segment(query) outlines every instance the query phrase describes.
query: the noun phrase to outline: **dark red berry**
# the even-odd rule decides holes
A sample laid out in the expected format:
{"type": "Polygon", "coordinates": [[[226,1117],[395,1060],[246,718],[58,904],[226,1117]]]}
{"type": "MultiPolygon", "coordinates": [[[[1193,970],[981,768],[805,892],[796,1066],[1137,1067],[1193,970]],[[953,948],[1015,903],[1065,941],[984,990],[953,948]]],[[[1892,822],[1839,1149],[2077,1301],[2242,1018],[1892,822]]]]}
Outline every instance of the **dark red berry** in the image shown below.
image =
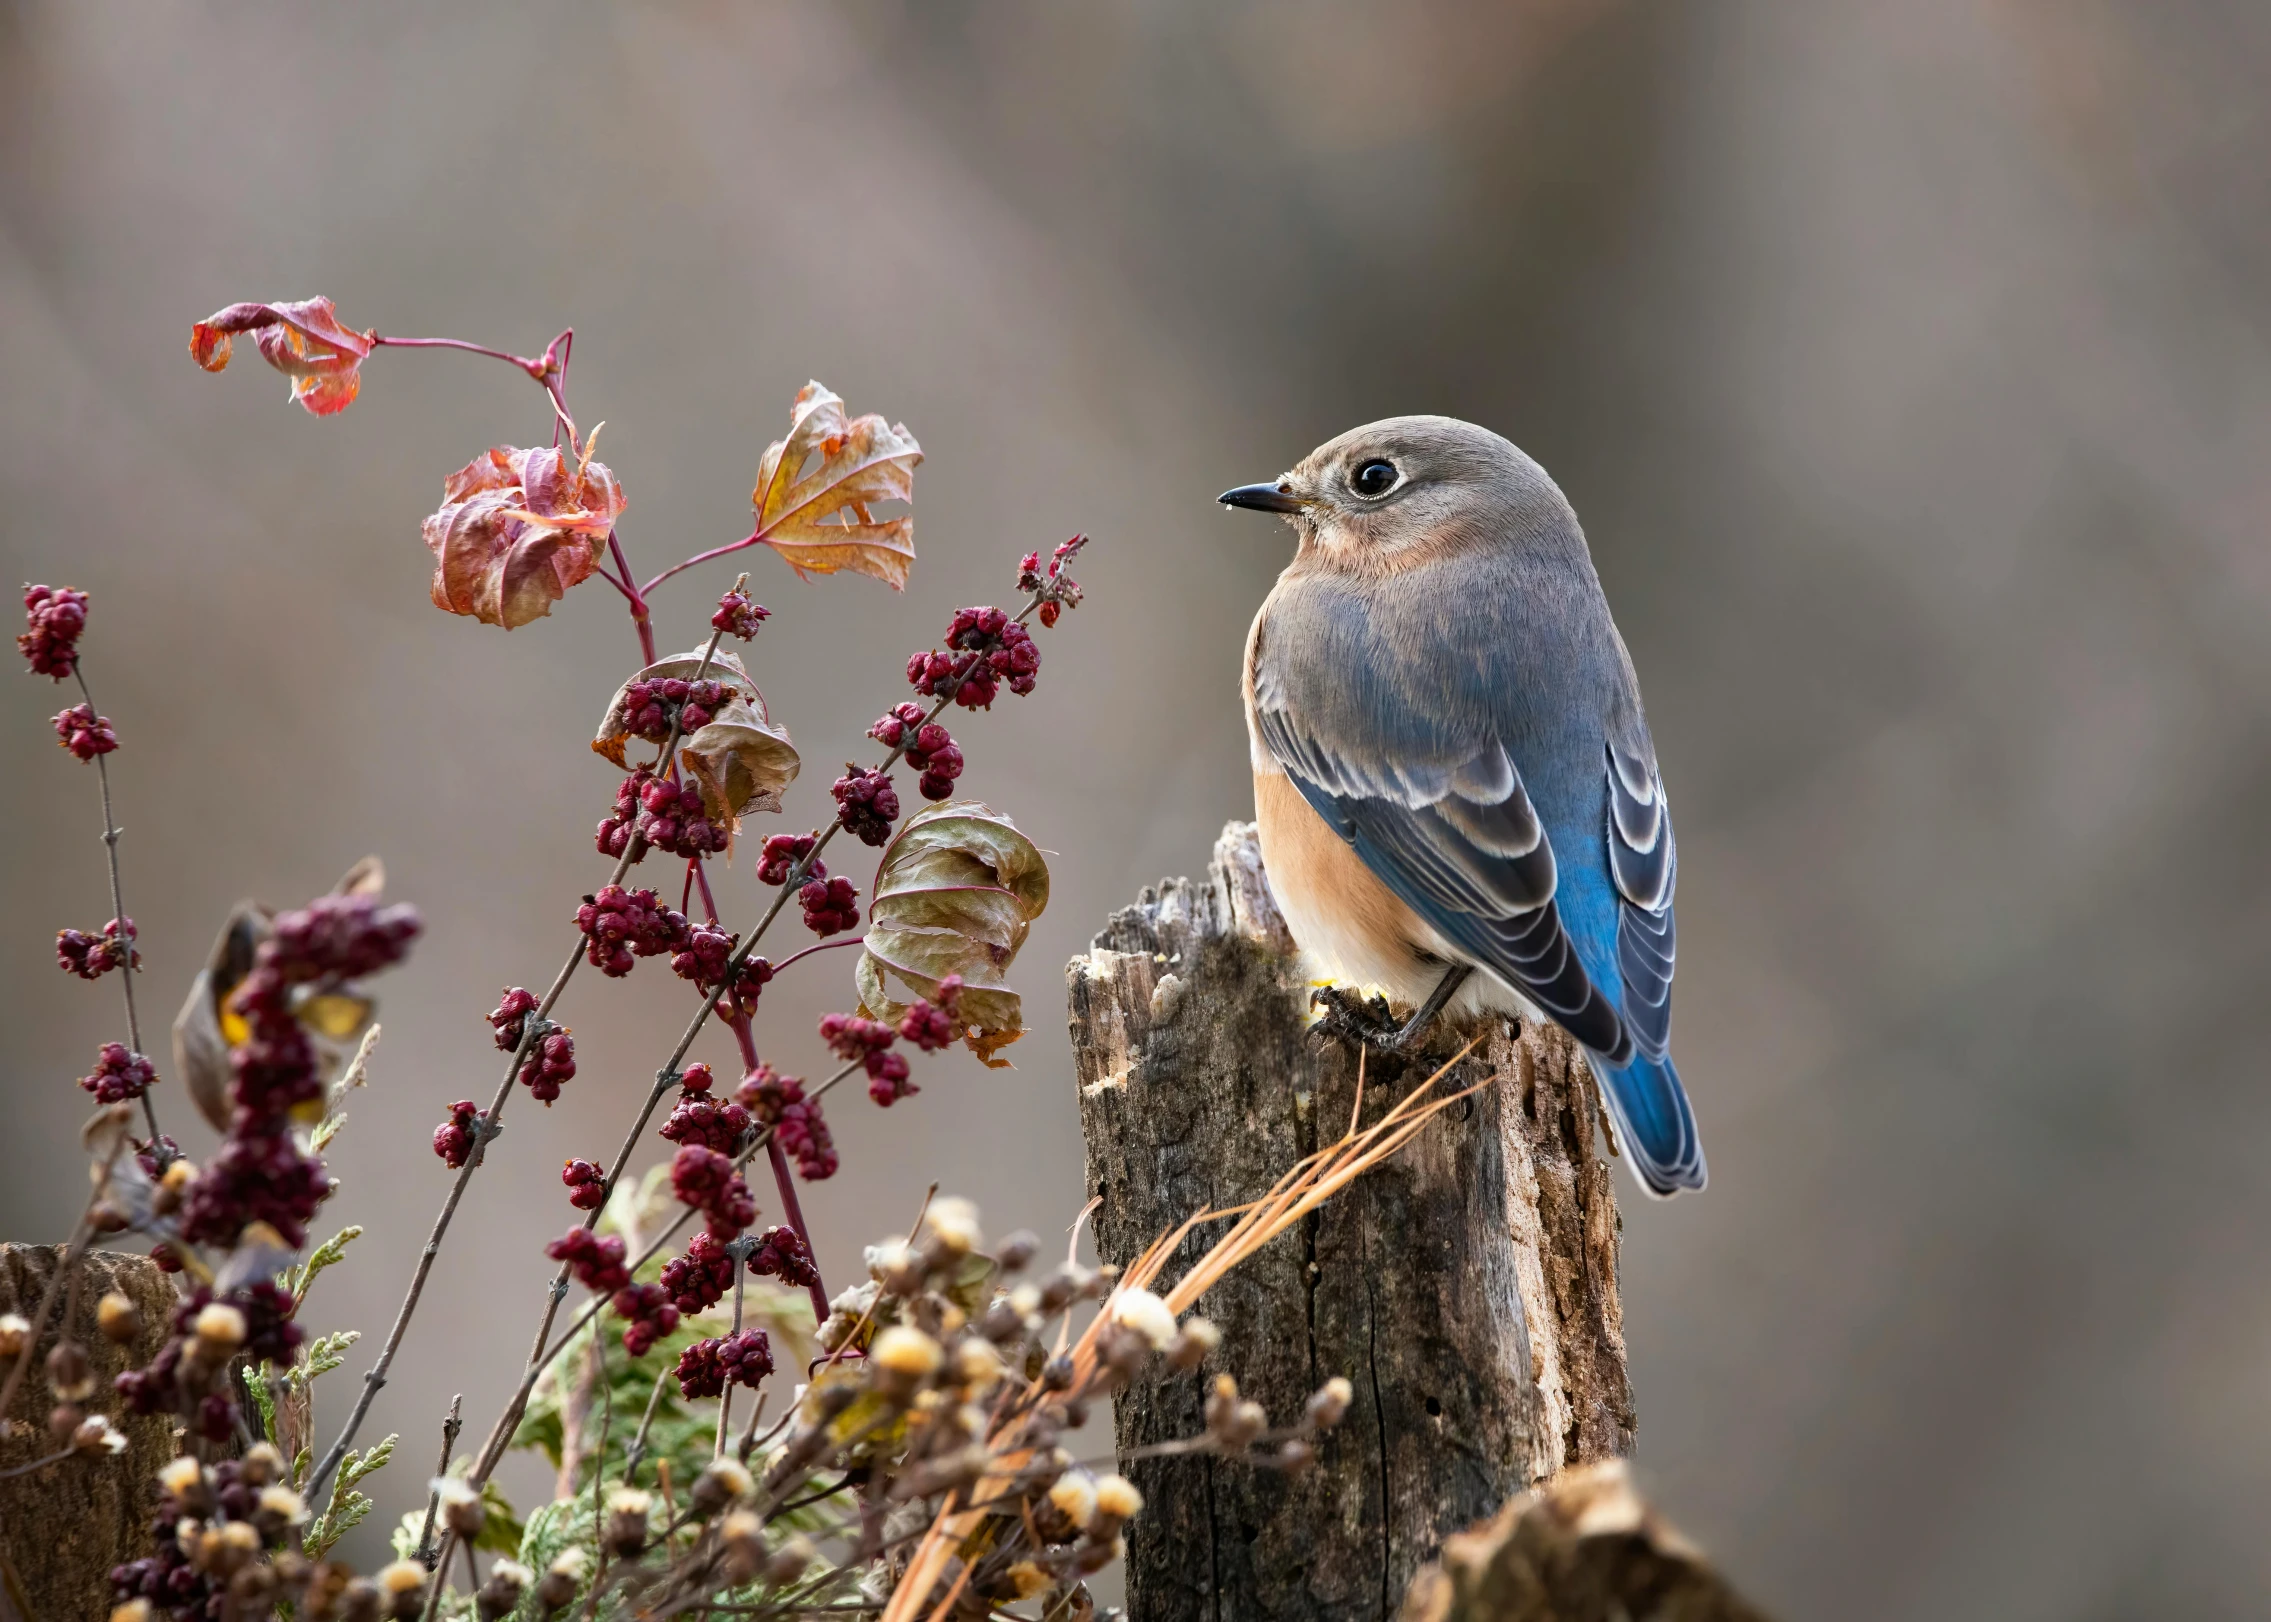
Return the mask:
{"type": "Polygon", "coordinates": [[[694,1236],[683,1256],[666,1264],[660,1276],[662,1286],[682,1313],[702,1312],[722,1299],[733,1285],[734,1261],[726,1249],[727,1243],[705,1229],[694,1236]]]}
{"type": "Polygon", "coordinates": [[[817,935],[824,937],[856,928],[860,920],[857,888],[847,879],[838,877],[825,880],[814,879],[806,883],[799,892],[805,925],[817,935]]]}
{"type": "Polygon", "coordinates": [[[690,931],[684,915],[663,905],[654,890],[643,889],[627,892],[617,885],[608,885],[595,895],[587,897],[575,914],[577,925],[586,937],[586,959],[610,978],[629,974],[634,958],[678,951],[690,931]]]}
{"type": "Polygon", "coordinates": [[[460,1100],[450,1105],[450,1117],[435,1129],[432,1140],[434,1151],[451,1170],[462,1168],[470,1157],[477,1142],[483,1117],[473,1100],[460,1100]]]}
{"type": "Polygon", "coordinates": [[[630,1275],[625,1264],[626,1244],[620,1235],[598,1235],[580,1226],[546,1245],[546,1253],[551,1259],[567,1263],[572,1277],[596,1294],[612,1294],[630,1284],[630,1275]]]}
{"type": "Polygon", "coordinates": [[[43,585],[27,585],[24,592],[27,628],[16,640],[33,673],[45,675],[59,681],[74,674],[76,667],[76,643],[86,624],[88,595],[71,588],[53,588],[43,585]]]}
{"type": "Polygon", "coordinates": [[[806,1098],[801,1078],[780,1076],[771,1065],[762,1063],[737,1086],[736,1097],[759,1124],[771,1127],[782,1150],[798,1160],[799,1172],[808,1182],[833,1177],[840,1164],[818,1100],[806,1098]]]}
{"type": "MultiPolygon", "coordinates": [[[[757,873],[760,883],[779,885],[787,883],[797,865],[809,858],[817,842],[817,834],[768,836],[763,843],[757,873]]],[[[827,872],[824,862],[814,857],[804,875],[806,879],[824,878],[827,872]]]]}
{"type": "Polygon", "coordinates": [[[94,1096],[98,1103],[108,1105],[139,1099],[157,1079],[151,1061],[121,1043],[105,1043],[99,1050],[98,1061],[93,1073],[80,1079],[79,1085],[94,1096]]]}
{"type": "Polygon", "coordinates": [[[680,1083],[682,1094],[689,1097],[709,1094],[714,1086],[714,1075],[709,1064],[697,1062],[687,1066],[680,1076],[680,1083]]]}
{"type": "Polygon", "coordinates": [[[886,1107],[920,1090],[911,1082],[906,1058],[895,1052],[876,1052],[866,1056],[865,1067],[869,1077],[869,1095],[877,1105],[886,1107]]]}
{"type": "Polygon", "coordinates": [[[499,1006],[485,1016],[495,1029],[495,1044],[500,1051],[511,1052],[517,1050],[524,1032],[524,1019],[539,1007],[539,999],[526,988],[508,987],[502,992],[499,1006]]]}
{"type": "Polygon", "coordinates": [[[847,831],[870,847],[879,847],[889,841],[893,823],[901,813],[897,794],[889,776],[880,770],[871,772],[847,765],[847,775],[835,781],[832,790],[838,806],[838,821],[847,831]]]}
{"type": "Polygon", "coordinates": [[[90,705],[83,703],[58,714],[52,720],[59,744],[84,763],[118,748],[118,741],[110,720],[96,714],[90,705]]]}
{"type": "Polygon", "coordinates": [[[768,1230],[748,1261],[750,1271],[759,1276],[772,1276],[793,1287],[808,1288],[819,1283],[818,1271],[802,1238],[792,1226],[780,1225],[768,1230]]]}
{"type": "Polygon", "coordinates": [[[563,1164],[562,1181],[569,1191],[569,1201],[574,1208],[587,1211],[599,1208],[605,1197],[605,1172],[597,1163],[581,1159],[570,1159],[563,1164]]]}
{"type": "Polygon", "coordinates": [[[770,613],[768,609],[755,603],[739,590],[729,590],[719,598],[717,609],[709,621],[715,629],[746,641],[753,637],[770,613]]]}
{"type": "Polygon", "coordinates": [[[616,1314],[630,1321],[623,1334],[623,1344],[633,1357],[643,1356],[655,1342],[675,1329],[680,1313],[661,1285],[648,1283],[627,1285],[615,1291],[611,1304],[616,1314]]]}
{"type": "Polygon", "coordinates": [[[136,933],[132,918],[110,920],[97,936],[66,928],[58,932],[56,947],[59,967],[88,980],[96,979],[116,968],[129,964],[137,970],[140,966],[139,954],[134,945],[136,933]]]}
{"type": "Polygon", "coordinates": [[[571,1033],[565,1026],[548,1031],[534,1046],[524,1059],[517,1079],[530,1090],[531,1096],[549,1106],[560,1094],[563,1084],[576,1074],[575,1049],[571,1033]]]}
{"type": "Polygon", "coordinates": [[[911,703],[902,703],[884,715],[868,729],[868,736],[881,742],[890,748],[898,748],[910,734],[910,730],[922,724],[925,713],[921,707],[911,703]]]}

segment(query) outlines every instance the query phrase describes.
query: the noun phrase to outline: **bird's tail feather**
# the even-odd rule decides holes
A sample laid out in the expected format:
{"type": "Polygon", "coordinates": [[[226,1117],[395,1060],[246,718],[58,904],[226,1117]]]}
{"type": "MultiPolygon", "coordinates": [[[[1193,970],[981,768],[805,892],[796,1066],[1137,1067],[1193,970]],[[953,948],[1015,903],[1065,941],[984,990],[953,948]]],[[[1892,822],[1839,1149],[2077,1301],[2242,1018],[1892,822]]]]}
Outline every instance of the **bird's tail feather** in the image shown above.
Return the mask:
{"type": "Polygon", "coordinates": [[[1706,1186],[1707,1170],[1692,1109],[1677,1072],[1669,1058],[1653,1060],[1640,1056],[1623,1068],[1611,1068],[1597,1054],[1588,1053],[1625,1151],[1649,1193],[1662,1197],[1706,1186]]]}

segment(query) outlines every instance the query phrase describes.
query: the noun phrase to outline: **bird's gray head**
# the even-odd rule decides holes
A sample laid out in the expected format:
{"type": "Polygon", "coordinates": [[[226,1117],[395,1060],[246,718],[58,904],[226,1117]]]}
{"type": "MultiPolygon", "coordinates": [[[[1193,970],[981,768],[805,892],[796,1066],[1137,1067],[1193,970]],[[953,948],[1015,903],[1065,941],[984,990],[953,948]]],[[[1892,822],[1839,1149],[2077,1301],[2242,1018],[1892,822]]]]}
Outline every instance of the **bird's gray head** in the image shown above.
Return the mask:
{"type": "Polygon", "coordinates": [[[1468,545],[1561,546],[1578,533],[1568,502],[1540,466],[1507,440],[1479,426],[1444,416],[1407,416],[1385,419],[1350,430],[1323,444],[1276,480],[1229,490],[1217,498],[1226,505],[1282,514],[1300,535],[1302,555],[1326,567],[1368,573],[1391,573],[1468,545]]]}

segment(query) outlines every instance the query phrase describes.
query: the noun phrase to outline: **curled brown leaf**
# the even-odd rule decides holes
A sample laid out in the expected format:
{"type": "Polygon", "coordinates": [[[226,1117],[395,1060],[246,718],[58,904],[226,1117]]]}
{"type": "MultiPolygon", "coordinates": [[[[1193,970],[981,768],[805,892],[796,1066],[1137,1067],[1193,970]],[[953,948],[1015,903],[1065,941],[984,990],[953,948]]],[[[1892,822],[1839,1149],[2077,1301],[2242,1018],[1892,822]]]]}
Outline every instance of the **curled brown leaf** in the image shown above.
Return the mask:
{"type": "Polygon", "coordinates": [[[273,304],[247,302],[229,306],[194,326],[190,351],[200,366],[212,373],[227,367],[236,335],[251,332],[266,363],[292,379],[291,398],[314,415],[331,415],[351,404],[359,391],[359,366],[372,347],[371,335],[339,324],[331,299],[321,297],[273,304]]]}
{"type": "Polygon", "coordinates": [[[904,824],[883,852],[855,981],[868,1016],[896,1022],[916,997],[935,999],[946,975],[963,979],[956,1019],[971,1050],[991,1066],[1006,1064],[993,1055],[1023,1034],[1021,999],[1004,978],[1048,899],[1050,877],[1043,854],[1007,817],[976,801],[953,801],[918,812],[904,824]]]}
{"type": "Polygon", "coordinates": [[[618,482],[606,465],[589,459],[588,440],[584,457],[574,462],[555,448],[492,448],[445,481],[444,505],[424,521],[423,536],[436,561],[430,596],[437,607],[509,630],[549,614],[551,605],[596,570],[600,552],[626,502],[618,482]]]}
{"type": "Polygon", "coordinates": [[[871,506],[889,500],[912,501],[912,474],[923,458],[920,446],[906,429],[872,413],[848,421],[842,399],[814,380],[796,395],[789,435],[766,449],[752,496],[756,517],[755,538],[779,552],[801,574],[853,570],[902,589],[914,557],[911,518],[903,515],[876,521],[871,506]]]}
{"type": "MultiPolygon", "coordinates": [[[[718,708],[709,722],[680,740],[677,757],[702,794],[706,816],[732,827],[742,813],[780,810],[780,795],[800,772],[800,758],[786,727],[772,720],[762,695],[735,652],[721,650],[709,655],[706,677],[732,689],[734,696],[718,708]]],[[[633,674],[612,696],[592,744],[593,750],[619,767],[628,768],[627,750],[633,738],[623,715],[623,694],[633,681],[694,680],[704,667],[704,651],[699,648],[657,662],[633,674]]]]}

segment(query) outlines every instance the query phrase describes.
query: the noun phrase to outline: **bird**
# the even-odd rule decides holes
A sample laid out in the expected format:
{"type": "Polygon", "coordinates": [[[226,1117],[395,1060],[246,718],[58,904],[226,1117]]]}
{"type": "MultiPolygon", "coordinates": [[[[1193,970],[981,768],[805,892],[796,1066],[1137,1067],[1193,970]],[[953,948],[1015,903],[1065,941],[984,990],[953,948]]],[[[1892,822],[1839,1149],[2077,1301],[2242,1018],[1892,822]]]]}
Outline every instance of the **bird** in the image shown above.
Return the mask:
{"type": "Polygon", "coordinates": [[[1651,1195],[1703,1188],[1708,1173],[1693,1111],[1669,1052],[1677,852],[1664,784],[1633,669],[1571,503],[1539,464],[1498,433],[1448,416],[1402,416],[1369,423],[1325,442],[1278,479],[1224,491],[1221,504],[1281,516],[1296,532],[1297,550],[1256,614],[1244,650],[1243,687],[1262,860],[1297,947],[1331,979],[1313,993],[1325,1032],[1394,1052],[1412,1047],[1437,1017],[1494,1011],[1557,1022],[1585,1051],[1631,1165],[1651,1195]],[[1399,1026],[1381,997],[1367,1002],[1348,985],[1377,987],[1416,1011],[1399,1026]]]}

